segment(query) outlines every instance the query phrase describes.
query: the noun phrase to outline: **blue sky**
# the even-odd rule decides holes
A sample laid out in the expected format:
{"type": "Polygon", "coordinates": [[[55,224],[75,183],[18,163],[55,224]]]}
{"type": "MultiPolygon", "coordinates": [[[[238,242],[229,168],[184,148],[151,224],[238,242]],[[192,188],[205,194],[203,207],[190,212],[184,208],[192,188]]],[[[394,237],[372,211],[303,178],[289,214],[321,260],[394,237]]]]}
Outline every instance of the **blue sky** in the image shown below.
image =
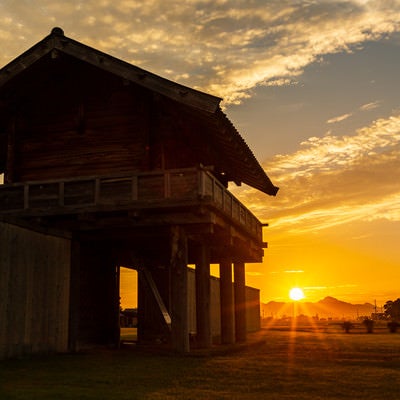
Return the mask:
{"type": "Polygon", "coordinates": [[[264,236],[270,244],[263,265],[248,265],[246,282],[261,289],[263,301],[286,299],[289,288],[295,285],[302,286],[308,299],[315,300],[330,295],[353,301],[383,301],[400,297],[397,287],[400,280],[400,258],[397,250],[400,224],[400,85],[398,75],[400,64],[400,1],[358,0],[271,0],[146,0],[28,1],[1,1],[0,6],[0,66],[4,65],[48,34],[53,26],[61,26],[68,36],[165,77],[224,98],[224,110],[243,136],[274,183],[281,188],[275,199],[246,187],[231,189],[262,221],[271,223],[264,236]]]}

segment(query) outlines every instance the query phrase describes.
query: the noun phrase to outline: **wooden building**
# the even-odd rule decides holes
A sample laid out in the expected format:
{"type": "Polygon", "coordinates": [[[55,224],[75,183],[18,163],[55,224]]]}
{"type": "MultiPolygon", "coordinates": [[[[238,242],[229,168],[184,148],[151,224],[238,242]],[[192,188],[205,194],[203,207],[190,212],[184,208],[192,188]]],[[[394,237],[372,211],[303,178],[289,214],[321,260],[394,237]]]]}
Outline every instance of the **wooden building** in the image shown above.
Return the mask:
{"type": "Polygon", "coordinates": [[[66,37],[61,28],[54,28],[49,35],[0,70],[0,173],[4,173],[4,185],[0,185],[0,358],[32,352],[53,351],[72,351],[86,344],[116,344],[119,340],[119,265],[134,268],[139,271],[139,340],[145,341],[162,333],[175,351],[189,352],[188,284],[187,264],[195,264],[196,298],[196,344],[205,347],[211,346],[210,264],[220,264],[220,309],[221,341],[229,344],[246,338],[245,263],[261,262],[263,255],[262,223],[226,189],[228,182],[245,183],[269,195],[275,195],[278,189],[273,185],[238,132],[220,108],[221,99],[172,82],[66,37]]]}

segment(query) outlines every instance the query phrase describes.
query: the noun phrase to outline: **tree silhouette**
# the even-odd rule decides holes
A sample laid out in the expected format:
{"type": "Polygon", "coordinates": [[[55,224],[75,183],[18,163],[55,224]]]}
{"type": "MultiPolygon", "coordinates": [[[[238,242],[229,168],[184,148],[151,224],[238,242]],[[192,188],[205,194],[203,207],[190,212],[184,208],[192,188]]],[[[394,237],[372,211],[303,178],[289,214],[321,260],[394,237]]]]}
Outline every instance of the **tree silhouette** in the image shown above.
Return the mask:
{"type": "Polygon", "coordinates": [[[350,331],[354,326],[352,322],[350,321],[344,321],[342,324],[342,328],[346,333],[350,333],[350,331]]]}
{"type": "Polygon", "coordinates": [[[373,333],[373,331],[374,321],[372,319],[368,318],[367,318],[365,319],[364,319],[363,323],[365,326],[368,334],[369,333],[373,333]]]}
{"type": "Polygon", "coordinates": [[[390,321],[390,323],[389,321],[387,325],[388,327],[390,332],[392,333],[396,333],[399,326],[399,325],[400,324],[395,321],[390,321]]]}
{"type": "Polygon", "coordinates": [[[395,321],[400,321],[400,298],[396,299],[398,300],[392,301],[387,301],[384,306],[384,310],[385,315],[395,321]]]}

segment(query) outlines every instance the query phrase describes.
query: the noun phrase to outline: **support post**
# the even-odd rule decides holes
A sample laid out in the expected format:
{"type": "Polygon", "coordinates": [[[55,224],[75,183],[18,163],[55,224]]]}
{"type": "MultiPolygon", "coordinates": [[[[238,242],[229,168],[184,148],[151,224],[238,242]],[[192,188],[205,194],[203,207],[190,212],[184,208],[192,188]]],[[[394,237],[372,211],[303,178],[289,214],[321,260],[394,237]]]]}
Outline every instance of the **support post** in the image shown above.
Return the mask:
{"type": "Polygon", "coordinates": [[[242,262],[234,263],[234,288],[235,310],[235,326],[236,342],[245,342],[246,340],[247,327],[246,326],[246,297],[245,274],[245,264],[242,262]]]}
{"type": "Polygon", "coordinates": [[[196,329],[197,333],[196,338],[196,342],[199,347],[208,348],[212,346],[211,325],[211,305],[210,270],[210,256],[209,247],[202,243],[197,250],[197,259],[195,272],[196,290],[196,329]]]}
{"type": "Polygon", "coordinates": [[[188,258],[188,251],[187,238],[184,229],[178,225],[171,227],[171,258],[170,262],[171,274],[171,333],[172,347],[179,353],[189,352],[190,348],[189,343],[189,326],[188,303],[188,274],[187,270],[188,258]]]}
{"type": "Polygon", "coordinates": [[[80,260],[80,243],[74,238],[71,242],[70,276],[69,310],[69,320],[68,347],[70,352],[74,352],[79,350],[78,348],[80,312],[80,277],[81,273],[80,260]]]}
{"type": "Polygon", "coordinates": [[[6,169],[4,179],[4,183],[10,183],[14,182],[15,162],[15,147],[16,125],[16,112],[11,118],[11,120],[8,129],[7,152],[7,158],[6,169]]]}
{"type": "Polygon", "coordinates": [[[115,317],[114,336],[113,341],[115,344],[117,348],[119,348],[121,343],[121,339],[120,316],[120,311],[121,307],[120,296],[120,267],[121,266],[117,265],[114,267],[115,277],[114,297],[115,311],[115,317]]]}
{"type": "Polygon", "coordinates": [[[221,317],[221,342],[224,344],[231,344],[235,342],[234,321],[234,305],[233,296],[232,273],[232,265],[230,261],[226,260],[220,262],[220,295],[221,317]]]}
{"type": "Polygon", "coordinates": [[[146,289],[147,287],[143,271],[143,269],[137,269],[138,279],[138,302],[137,306],[138,312],[137,337],[138,344],[145,342],[147,330],[148,323],[146,319],[146,309],[148,301],[147,300],[146,295],[148,292],[146,289]]]}

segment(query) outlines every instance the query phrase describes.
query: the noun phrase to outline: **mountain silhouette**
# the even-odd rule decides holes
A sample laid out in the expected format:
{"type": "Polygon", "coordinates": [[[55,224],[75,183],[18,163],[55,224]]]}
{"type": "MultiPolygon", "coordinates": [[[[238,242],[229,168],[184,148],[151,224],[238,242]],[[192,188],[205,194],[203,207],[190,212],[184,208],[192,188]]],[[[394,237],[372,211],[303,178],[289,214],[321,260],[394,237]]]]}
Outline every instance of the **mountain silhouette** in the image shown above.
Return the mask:
{"type": "Polygon", "coordinates": [[[319,318],[348,319],[353,319],[358,317],[367,316],[369,317],[375,310],[374,305],[370,303],[358,304],[353,304],[339,300],[329,296],[315,303],[309,302],[281,302],[269,301],[271,302],[261,304],[261,312],[263,317],[265,318],[269,317],[280,318],[285,316],[290,317],[294,315],[318,316],[319,318]]]}

